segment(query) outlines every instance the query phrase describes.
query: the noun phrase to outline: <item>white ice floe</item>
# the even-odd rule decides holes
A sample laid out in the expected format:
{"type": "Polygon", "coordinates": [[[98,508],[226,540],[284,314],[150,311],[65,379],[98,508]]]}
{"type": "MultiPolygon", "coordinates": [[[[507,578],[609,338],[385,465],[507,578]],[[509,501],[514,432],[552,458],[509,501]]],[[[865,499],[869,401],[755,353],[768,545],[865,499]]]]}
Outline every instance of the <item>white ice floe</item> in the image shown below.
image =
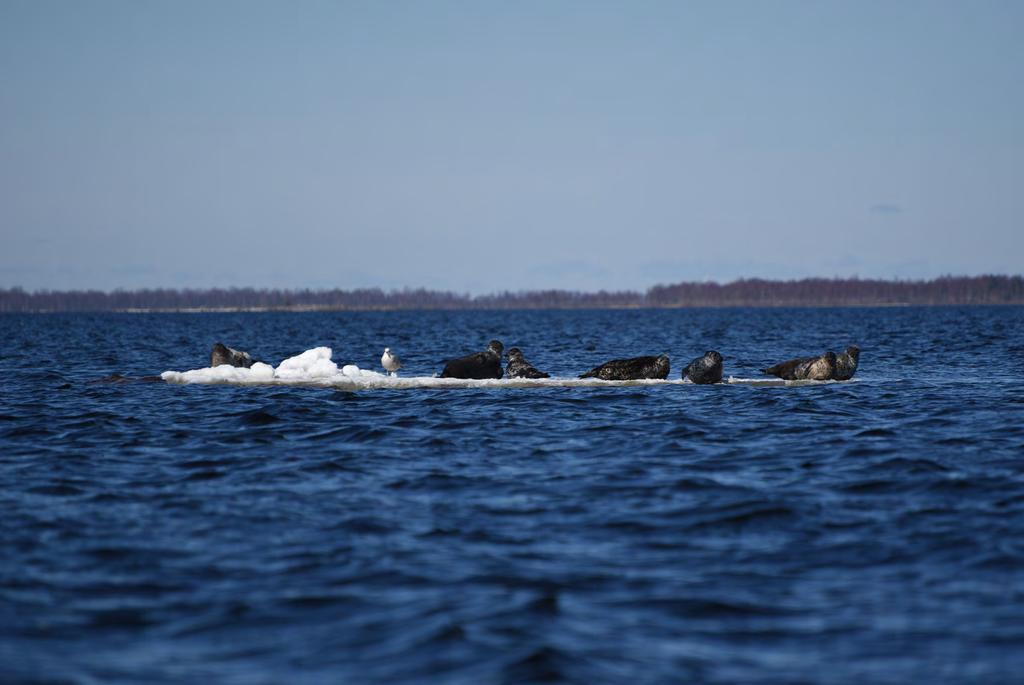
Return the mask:
{"type": "Polygon", "coordinates": [[[824,380],[812,380],[808,379],[798,380],[786,380],[775,377],[741,378],[730,376],[725,382],[729,384],[756,387],[795,387],[825,385],[839,383],[857,382],[855,378],[848,381],[824,380]]]}
{"type": "Polygon", "coordinates": [[[331,360],[332,350],[328,347],[318,347],[306,351],[296,356],[284,360],[274,371],[274,377],[283,380],[311,380],[336,376],[339,372],[338,365],[331,360]]]}
{"type": "MultiPolygon", "coordinates": [[[[167,383],[190,384],[272,385],[303,385],[334,388],[346,390],[432,388],[489,388],[596,387],[680,385],[696,387],[692,382],[679,379],[662,380],[607,381],[592,378],[498,379],[460,379],[429,376],[405,377],[390,376],[350,364],[339,367],[332,359],[332,349],[327,347],[317,347],[282,361],[276,368],[260,362],[254,363],[250,369],[224,365],[184,371],[165,371],[160,375],[167,383]]],[[[730,376],[726,382],[731,385],[768,386],[817,385],[833,381],[786,381],[775,378],[738,378],[730,376]]]]}
{"type": "Polygon", "coordinates": [[[256,362],[249,368],[234,367],[227,364],[223,364],[216,367],[209,367],[182,372],[166,371],[160,375],[165,381],[177,383],[202,383],[211,384],[215,383],[236,384],[261,383],[272,382],[275,377],[275,369],[266,363],[256,362]]]}

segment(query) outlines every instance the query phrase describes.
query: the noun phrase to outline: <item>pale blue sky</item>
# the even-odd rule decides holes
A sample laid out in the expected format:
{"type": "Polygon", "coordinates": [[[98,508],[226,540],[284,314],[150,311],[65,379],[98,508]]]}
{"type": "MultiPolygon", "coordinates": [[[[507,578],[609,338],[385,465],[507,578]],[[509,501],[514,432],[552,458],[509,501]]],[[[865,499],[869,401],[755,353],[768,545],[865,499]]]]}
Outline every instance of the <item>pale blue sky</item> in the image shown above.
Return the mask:
{"type": "Polygon", "coordinates": [[[275,2],[0,2],[0,285],[34,288],[252,285],[260,287],[430,287],[475,292],[543,288],[638,288],[678,280],[851,275],[907,278],[1024,271],[1024,2],[275,2]]]}

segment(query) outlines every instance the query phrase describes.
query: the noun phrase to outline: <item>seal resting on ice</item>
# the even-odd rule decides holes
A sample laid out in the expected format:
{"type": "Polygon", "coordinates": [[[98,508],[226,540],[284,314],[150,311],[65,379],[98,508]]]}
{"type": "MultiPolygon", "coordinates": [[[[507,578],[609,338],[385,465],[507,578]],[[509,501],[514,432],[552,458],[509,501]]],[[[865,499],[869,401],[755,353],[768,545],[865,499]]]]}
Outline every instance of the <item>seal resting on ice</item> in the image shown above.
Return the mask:
{"type": "Polygon", "coordinates": [[[509,378],[528,378],[533,379],[546,378],[550,378],[550,374],[539,371],[526,360],[521,350],[517,347],[509,348],[507,355],[509,360],[506,371],[509,378]]]}
{"type": "Polygon", "coordinates": [[[213,346],[210,359],[210,367],[214,367],[226,364],[236,367],[245,368],[250,368],[254,362],[249,353],[242,351],[236,350],[226,346],[220,342],[216,342],[213,346]]]}
{"type": "Polygon", "coordinates": [[[785,361],[762,370],[762,373],[775,376],[785,380],[816,380],[821,381],[833,379],[836,366],[836,356],[834,352],[828,351],[817,357],[804,357],[785,361]]]}
{"type": "Polygon", "coordinates": [[[689,378],[694,384],[712,384],[722,382],[723,366],[723,358],[719,352],[713,350],[707,352],[702,356],[694,359],[682,370],[682,378],[689,378]]]}
{"type": "Polygon", "coordinates": [[[853,376],[857,369],[859,360],[859,347],[852,345],[846,348],[845,352],[836,355],[836,361],[833,379],[841,381],[849,380],[853,376]]]}
{"type": "Polygon", "coordinates": [[[501,355],[504,347],[500,341],[492,340],[485,351],[475,353],[447,361],[439,377],[446,378],[473,379],[501,379],[504,372],[501,365],[501,355]]]}
{"type": "Polygon", "coordinates": [[[384,369],[391,375],[397,375],[397,371],[402,367],[401,359],[391,351],[389,347],[385,347],[383,354],[381,358],[381,363],[384,369]]]}
{"type": "Polygon", "coordinates": [[[668,355],[663,354],[658,356],[644,356],[626,359],[611,360],[580,375],[579,378],[596,378],[604,380],[666,379],[670,370],[670,363],[668,355]]]}

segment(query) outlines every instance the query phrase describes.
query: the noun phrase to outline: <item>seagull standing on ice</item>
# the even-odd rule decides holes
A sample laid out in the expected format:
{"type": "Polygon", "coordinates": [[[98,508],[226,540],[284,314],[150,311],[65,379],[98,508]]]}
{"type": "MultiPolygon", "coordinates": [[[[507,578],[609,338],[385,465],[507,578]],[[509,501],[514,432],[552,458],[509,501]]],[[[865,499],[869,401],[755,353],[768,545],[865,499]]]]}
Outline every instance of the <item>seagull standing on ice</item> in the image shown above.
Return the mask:
{"type": "Polygon", "coordinates": [[[386,347],[381,358],[381,363],[384,369],[389,372],[390,375],[395,376],[402,365],[399,357],[390,351],[390,348],[386,347]]]}

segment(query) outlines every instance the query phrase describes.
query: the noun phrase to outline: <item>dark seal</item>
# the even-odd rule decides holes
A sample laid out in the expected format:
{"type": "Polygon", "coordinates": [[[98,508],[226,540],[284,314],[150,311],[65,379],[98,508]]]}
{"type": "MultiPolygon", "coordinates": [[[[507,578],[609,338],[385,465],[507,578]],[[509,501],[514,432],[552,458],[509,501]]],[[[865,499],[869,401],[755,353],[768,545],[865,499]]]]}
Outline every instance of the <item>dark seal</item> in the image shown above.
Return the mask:
{"type": "Polygon", "coordinates": [[[689,378],[694,384],[713,384],[722,382],[723,368],[723,359],[720,353],[712,350],[707,352],[702,356],[694,359],[682,370],[682,378],[689,378]]]}
{"type": "Polygon", "coordinates": [[[447,378],[472,379],[501,379],[504,373],[501,364],[501,355],[504,347],[500,341],[492,340],[485,351],[446,361],[440,377],[447,378]]]}
{"type": "Polygon", "coordinates": [[[849,380],[853,376],[857,369],[859,360],[859,347],[852,345],[846,348],[845,352],[836,355],[836,361],[833,379],[841,381],[849,380]]]}
{"type": "Polygon", "coordinates": [[[645,356],[627,359],[612,360],[581,374],[578,378],[597,378],[603,380],[629,380],[652,379],[666,379],[670,370],[670,364],[669,357],[665,354],[658,356],[645,356]]]}
{"type": "Polygon", "coordinates": [[[506,373],[509,378],[527,378],[531,379],[550,378],[550,374],[539,371],[527,361],[518,347],[513,347],[508,350],[507,354],[509,361],[506,369],[506,373]]]}
{"type": "Polygon", "coordinates": [[[234,367],[249,368],[255,363],[249,353],[230,348],[219,342],[213,344],[210,360],[210,367],[214,367],[226,364],[234,367]]]}
{"type": "Polygon", "coordinates": [[[765,374],[775,376],[785,380],[816,380],[821,381],[833,379],[836,367],[836,356],[834,352],[828,351],[817,357],[806,357],[789,360],[762,370],[765,374]]]}

